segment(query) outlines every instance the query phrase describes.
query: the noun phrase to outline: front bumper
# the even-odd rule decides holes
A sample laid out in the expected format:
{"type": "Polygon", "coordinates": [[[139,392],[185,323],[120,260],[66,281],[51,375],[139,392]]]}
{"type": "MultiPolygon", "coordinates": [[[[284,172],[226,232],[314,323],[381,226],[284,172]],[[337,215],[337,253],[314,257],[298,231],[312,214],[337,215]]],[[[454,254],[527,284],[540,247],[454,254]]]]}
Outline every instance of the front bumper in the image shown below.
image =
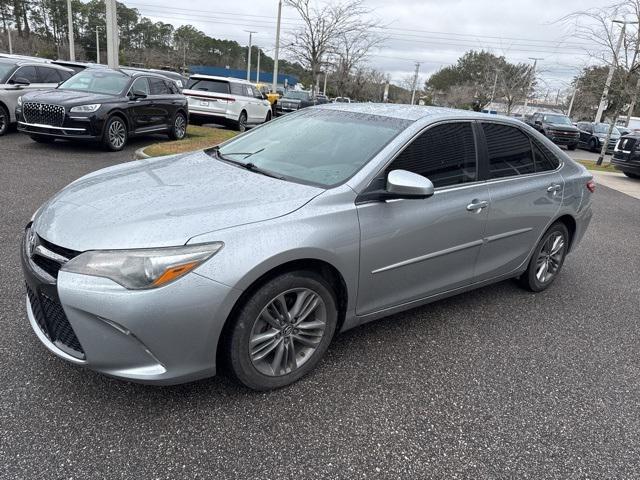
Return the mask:
{"type": "Polygon", "coordinates": [[[96,114],[82,115],[83,114],[73,115],[66,113],[62,125],[58,126],[36,123],[31,123],[26,120],[19,106],[15,112],[18,131],[26,134],[47,136],[57,138],[64,138],[68,139],[97,141],[101,139],[105,120],[96,114]]]}
{"type": "Polygon", "coordinates": [[[60,271],[56,280],[47,279],[39,273],[23,247],[22,264],[27,286],[31,293],[27,299],[27,314],[32,327],[41,342],[53,353],[69,362],[87,367],[110,376],[142,383],[165,384],[176,384],[216,375],[216,348],[222,328],[241,291],[229,287],[194,273],[188,274],[177,281],[157,289],[134,291],[128,290],[107,279],[60,271]],[[59,306],[79,344],[82,354],[66,347],[59,341],[52,341],[38,320],[38,304],[33,301],[34,296],[46,296],[47,301],[59,306]]]}
{"type": "Polygon", "coordinates": [[[617,169],[622,171],[640,175],[640,153],[634,152],[636,151],[630,152],[616,151],[613,156],[611,160],[611,164],[615,166],[617,169]]]}

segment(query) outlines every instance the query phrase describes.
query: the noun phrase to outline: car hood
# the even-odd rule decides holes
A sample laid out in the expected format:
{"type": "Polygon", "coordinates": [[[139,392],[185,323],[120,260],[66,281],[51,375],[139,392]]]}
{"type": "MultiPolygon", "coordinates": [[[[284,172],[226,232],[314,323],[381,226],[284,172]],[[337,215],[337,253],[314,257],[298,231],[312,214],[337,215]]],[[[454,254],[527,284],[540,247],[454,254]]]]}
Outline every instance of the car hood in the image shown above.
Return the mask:
{"type": "Polygon", "coordinates": [[[78,104],[103,103],[114,100],[115,96],[109,95],[83,92],[71,90],[51,89],[47,90],[27,92],[23,96],[23,102],[38,102],[58,104],[78,104]]]}
{"type": "Polygon", "coordinates": [[[552,123],[551,123],[547,125],[555,130],[562,131],[578,132],[579,131],[577,127],[571,125],[552,123]]]}
{"type": "Polygon", "coordinates": [[[74,250],[112,249],[175,246],[184,244],[194,236],[244,224],[262,221],[285,215],[299,208],[325,190],[319,188],[272,178],[220,161],[201,151],[195,153],[134,162],[108,168],[80,178],[59,192],[41,208],[34,221],[35,231],[43,238],[57,245],[74,250]]]}
{"type": "Polygon", "coordinates": [[[300,99],[284,97],[280,100],[283,102],[297,104],[301,103],[302,100],[300,99]]]}

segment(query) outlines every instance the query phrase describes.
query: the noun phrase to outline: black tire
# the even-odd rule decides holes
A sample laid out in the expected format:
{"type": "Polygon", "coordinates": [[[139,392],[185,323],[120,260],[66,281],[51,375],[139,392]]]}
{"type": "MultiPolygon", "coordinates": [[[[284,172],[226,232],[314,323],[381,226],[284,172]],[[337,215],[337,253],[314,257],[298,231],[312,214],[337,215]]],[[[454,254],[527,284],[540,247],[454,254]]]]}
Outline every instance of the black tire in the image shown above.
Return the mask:
{"type": "Polygon", "coordinates": [[[568,150],[572,151],[576,150],[577,145],[575,144],[571,145],[569,145],[567,146],[568,150]]]}
{"type": "Polygon", "coordinates": [[[44,135],[40,135],[35,134],[31,135],[30,134],[31,139],[38,143],[46,144],[50,144],[54,142],[56,138],[44,135]]]}
{"type": "Polygon", "coordinates": [[[10,124],[10,115],[8,110],[5,106],[0,104],[0,136],[2,136],[8,132],[10,124]]]}
{"type": "Polygon", "coordinates": [[[181,112],[177,112],[174,118],[173,123],[168,133],[169,138],[173,140],[179,140],[183,139],[186,135],[187,123],[187,118],[185,114],[181,112]]]}
{"type": "Polygon", "coordinates": [[[247,127],[247,113],[244,111],[242,111],[236,124],[236,129],[240,132],[245,132],[247,127]]]}
{"type": "Polygon", "coordinates": [[[630,178],[635,179],[640,179],[640,174],[638,174],[626,171],[623,171],[624,175],[625,175],[630,178]]]}
{"type": "Polygon", "coordinates": [[[128,132],[126,122],[119,116],[114,115],[108,119],[105,125],[102,142],[105,149],[109,151],[121,151],[126,145],[128,141],[128,132]]]}
{"type": "MultiPolygon", "coordinates": [[[[295,382],[313,369],[324,355],[332,339],[336,328],[338,315],[336,298],[332,288],[324,278],[314,272],[306,271],[295,271],[277,276],[258,288],[241,306],[225,334],[224,343],[224,361],[230,374],[238,381],[247,387],[255,390],[264,391],[279,388],[295,382]],[[295,323],[295,317],[288,316],[289,320],[279,321],[277,330],[264,322],[262,313],[281,295],[285,295],[288,313],[294,312],[295,289],[312,292],[324,302],[310,312],[316,315],[319,310],[325,324],[321,336],[316,333],[306,339],[321,339],[313,345],[314,351],[304,353],[306,343],[296,343],[293,338],[301,338],[295,323]],[[265,366],[278,364],[278,370],[266,373],[260,370],[261,366],[255,364],[256,350],[252,354],[250,350],[250,340],[268,330],[259,330],[260,322],[271,332],[281,332],[268,341],[272,349],[266,348],[269,352],[261,361],[265,366]],[[293,345],[297,345],[299,355],[287,356],[289,342],[293,345]],[[296,362],[290,364],[286,358],[297,358],[296,362]],[[284,371],[280,368],[285,361],[284,371]],[[277,361],[278,350],[280,354],[277,361]]],[[[253,349],[261,350],[260,343],[253,349]]]]}
{"type": "Polygon", "coordinates": [[[265,118],[265,123],[270,121],[272,119],[272,115],[271,111],[268,111],[265,118]]]}
{"type": "Polygon", "coordinates": [[[536,247],[530,260],[527,270],[518,279],[521,286],[524,288],[534,292],[539,292],[544,290],[550,286],[560,272],[566,256],[569,245],[569,233],[565,224],[561,222],[556,222],[547,230],[536,247]],[[560,236],[562,240],[562,247],[558,254],[554,255],[551,254],[555,241],[560,236]],[[540,270],[546,260],[547,264],[547,269],[540,270]],[[544,275],[540,278],[539,273],[550,274],[547,278],[544,275]]]}
{"type": "Polygon", "coordinates": [[[589,146],[589,150],[593,152],[597,152],[597,144],[595,139],[593,138],[592,137],[589,141],[588,146],[589,146]]]}

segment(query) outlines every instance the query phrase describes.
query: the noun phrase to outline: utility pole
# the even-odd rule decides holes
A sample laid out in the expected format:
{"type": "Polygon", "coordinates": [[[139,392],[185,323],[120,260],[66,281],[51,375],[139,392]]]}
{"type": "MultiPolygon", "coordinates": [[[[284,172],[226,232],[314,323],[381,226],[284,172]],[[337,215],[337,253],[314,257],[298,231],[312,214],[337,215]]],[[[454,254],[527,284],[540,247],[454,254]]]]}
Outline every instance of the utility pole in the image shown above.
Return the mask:
{"type": "Polygon", "coordinates": [[[324,81],[323,88],[323,95],[327,96],[326,95],[326,91],[327,81],[328,73],[325,69],[324,81]]]}
{"type": "Polygon", "coordinates": [[[625,124],[626,127],[628,127],[630,122],[631,117],[635,108],[636,100],[637,96],[640,91],[640,77],[639,77],[637,82],[635,91],[632,97],[632,100],[630,106],[628,110],[627,117],[625,124]]]}
{"type": "Polygon", "coordinates": [[[118,68],[119,64],[119,53],[118,30],[116,11],[116,0],[105,0],[106,6],[106,25],[107,47],[107,63],[110,68],[118,68]]]}
{"type": "Polygon", "coordinates": [[[11,26],[12,25],[8,24],[7,29],[8,39],[9,49],[9,53],[12,54],[13,54],[12,40],[11,33],[11,26]]]}
{"type": "Polygon", "coordinates": [[[278,5],[277,21],[276,32],[275,46],[274,59],[274,67],[272,83],[272,92],[276,92],[278,72],[278,58],[279,54],[280,32],[281,18],[282,4],[282,0],[279,0],[278,5]]]}
{"type": "Polygon", "coordinates": [[[495,96],[497,85],[498,77],[500,70],[498,69],[496,69],[495,77],[490,100],[489,104],[493,103],[495,96]]]}
{"type": "Polygon", "coordinates": [[[418,78],[419,70],[421,62],[417,62],[415,63],[416,67],[413,80],[412,88],[411,105],[414,105],[416,91],[418,78]]]}
{"type": "Polygon", "coordinates": [[[99,27],[96,27],[96,63],[99,64],[100,64],[100,53],[99,34],[99,27]]]}
{"type": "Polygon", "coordinates": [[[252,34],[258,32],[254,31],[245,30],[245,32],[249,33],[249,42],[247,60],[247,81],[250,81],[251,59],[252,47],[252,34]]]}
{"type": "Polygon", "coordinates": [[[69,57],[70,61],[75,61],[74,35],[73,30],[73,17],[72,13],[71,0],[67,0],[68,31],[69,51],[69,57]]]}
{"type": "Polygon", "coordinates": [[[531,74],[524,101],[523,115],[526,115],[526,111],[528,104],[528,99],[533,83],[535,79],[535,73],[538,59],[539,60],[543,60],[543,58],[535,57],[529,57],[529,59],[534,61],[533,66],[531,70],[531,74]]]}
{"type": "Polygon", "coordinates": [[[608,74],[603,91],[600,102],[595,119],[595,123],[600,123],[602,118],[603,113],[607,103],[609,90],[613,77],[618,61],[618,57],[624,36],[627,23],[628,24],[639,23],[634,21],[613,20],[613,23],[618,23],[622,24],[621,32],[620,33],[612,62],[609,68],[608,74]]]}
{"type": "Polygon", "coordinates": [[[260,69],[260,63],[261,51],[259,47],[257,45],[258,54],[257,59],[256,78],[256,83],[259,83],[260,69]]]}
{"type": "Polygon", "coordinates": [[[568,109],[567,116],[571,116],[572,109],[574,104],[574,102],[578,88],[577,84],[573,91],[572,95],[568,109]]]}

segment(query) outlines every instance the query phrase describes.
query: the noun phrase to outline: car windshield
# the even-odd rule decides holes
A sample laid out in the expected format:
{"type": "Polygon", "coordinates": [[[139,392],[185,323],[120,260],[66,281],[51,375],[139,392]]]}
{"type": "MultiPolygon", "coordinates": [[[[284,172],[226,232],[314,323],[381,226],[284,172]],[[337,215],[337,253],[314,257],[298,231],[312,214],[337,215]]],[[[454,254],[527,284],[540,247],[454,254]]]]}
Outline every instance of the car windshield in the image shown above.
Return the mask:
{"type": "Polygon", "coordinates": [[[359,113],[317,109],[311,109],[283,117],[227,143],[218,150],[220,158],[248,164],[286,179],[328,187],[344,182],[360,169],[388,143],[411,123],[405,120],[359,113]]]}
{"type": "Polygon", "coordinates": [[[288,91],[285,95],[286,98],[289,98],[302,100],[306,100],[310,97],[308,92],[300,91],[288,91]]]}
{"type": "Polygon", "coordinates": [[[7,79],[7,78],[15,68],[15,64],[7,63],[0,63],[0,80],[1,80],[3,84],[7,79]]]}
{"type": "Polygon", "coordinates": [[[572,124],[570,119],[566,116],[562,115],[544,115],[544,121],[550,123],[566,125],[570,125],[572,124]]]}
{"type": "Polygon", "coordinates": [[[94,69],[87,69],[77,74],[66,81],[59,86],[60,89],[81,91],[91,93],[117,95],[124,91],[130,79],[130,77],[121,72],[113,71],[105,71],[94,69]]]}
{"type": "MultiPolygon", "coordinates": [[[[599,123],[594,125],[594,131],[595,133],[604,134],[608,134],[609,124],[601,123],[599,123]]],[[[612,131],[612,135],[620,135],[620,133],[616,127],[614,127],[612,131]]]]}

